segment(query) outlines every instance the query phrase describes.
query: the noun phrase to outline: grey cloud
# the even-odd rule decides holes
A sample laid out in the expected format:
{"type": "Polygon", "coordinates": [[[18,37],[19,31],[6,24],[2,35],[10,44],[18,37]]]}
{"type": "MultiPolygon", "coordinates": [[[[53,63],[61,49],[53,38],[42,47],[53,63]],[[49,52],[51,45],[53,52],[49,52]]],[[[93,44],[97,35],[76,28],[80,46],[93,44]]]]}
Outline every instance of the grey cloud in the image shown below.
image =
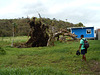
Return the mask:
{"type": "Polygon", "coordinates": [[[46,17],[51,18],[55,18],[59,20],[60,19],[65,21],[65,19],[69,19],[67,20],[75,24],[76,23],[82,22],[84,24],[91,24],[95,25],[100,24],[99,20],[100,18],[99,19],[100,14],[99,16],[100,11],[98,10],[93,10],[88,8],[90,5],[90,7],[94,4],[87,5],[83,5],[79,7],[66,7],[62,10],[61,11],[54,14],[51,14],[48,10],[48,8],[51,8],[47,6],[49,5],[50,7],[50,4],[52,8],[53,6],[56,1],[57,0],[53,1],[53,3],[51,2],[47,4],[43,4],[41,1],[35,4],[25,5],[23,8],[24,14],[29,15],[27,14],[32,15],[33,15],[33,16],[37,14],[37,11],[43,15],[41,16],[48,18],[46,17]]]}
{"type": "Polygon", "coordinates": [[[36,4],[32,4],[24,6],[23,9],[26,11],[23,13],[27,13],[30,14],[34,12],[34,10],[35,12],[37,8],[39,11],[41,7],[42,9],[42,4],[40,3],[36,4]]]}

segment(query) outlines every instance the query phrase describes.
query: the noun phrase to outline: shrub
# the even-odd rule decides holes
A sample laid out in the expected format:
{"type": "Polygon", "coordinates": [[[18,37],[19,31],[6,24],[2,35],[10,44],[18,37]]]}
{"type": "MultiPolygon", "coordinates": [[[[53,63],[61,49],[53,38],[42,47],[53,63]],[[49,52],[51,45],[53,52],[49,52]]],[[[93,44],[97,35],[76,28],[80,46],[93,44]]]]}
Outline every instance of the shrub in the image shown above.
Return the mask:
{"type": "Polygon", "coordinates": [[[0,55],[5,55],[6,53],[6,51],[2,48],[0,46],[0,55]]]}

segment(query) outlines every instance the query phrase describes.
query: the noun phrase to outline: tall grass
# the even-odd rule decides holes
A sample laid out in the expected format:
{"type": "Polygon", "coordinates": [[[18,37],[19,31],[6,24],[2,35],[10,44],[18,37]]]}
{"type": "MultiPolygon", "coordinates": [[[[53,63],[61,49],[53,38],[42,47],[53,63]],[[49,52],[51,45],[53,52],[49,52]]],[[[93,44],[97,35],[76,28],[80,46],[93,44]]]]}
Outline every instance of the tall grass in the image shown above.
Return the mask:
{"type": "Polygon", "coordinates": [[[24,68],[8,68],[0,69],[0,75],[70,75],[72,74],[64,73],[63,71],[55,69],[56,68],[46,67],[33,67],[35,68],[31,67],[28,67],[24,68]]]}

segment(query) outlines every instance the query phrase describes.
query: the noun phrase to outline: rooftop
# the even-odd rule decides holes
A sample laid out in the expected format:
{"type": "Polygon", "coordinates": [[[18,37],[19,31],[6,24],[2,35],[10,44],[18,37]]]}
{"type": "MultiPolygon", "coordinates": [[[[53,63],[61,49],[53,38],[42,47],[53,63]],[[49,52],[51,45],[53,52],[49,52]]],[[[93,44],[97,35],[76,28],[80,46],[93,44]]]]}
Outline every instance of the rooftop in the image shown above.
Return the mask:
{"type": "Polygon", "coordinates": [[[79,28],[95,28],[93,27],[70,27],[68,28],[67,29],[79,28]]]}

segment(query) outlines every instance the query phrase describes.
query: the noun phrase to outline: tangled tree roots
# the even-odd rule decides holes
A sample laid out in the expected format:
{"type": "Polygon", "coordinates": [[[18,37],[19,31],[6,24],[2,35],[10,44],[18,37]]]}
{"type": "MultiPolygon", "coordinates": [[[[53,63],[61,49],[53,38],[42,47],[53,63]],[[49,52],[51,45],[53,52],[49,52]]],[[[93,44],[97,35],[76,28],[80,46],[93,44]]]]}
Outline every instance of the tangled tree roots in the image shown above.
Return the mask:
{"type": "Polygon", "coordinates": [[[46,46],[47,46],[48,41],[49,37],[46,31],[47,31],[48,27],[49,26],[45,26],[47,25],[41,23],[41,21],[36,22],[34,18],[32,19],[34,20],[29,22],[30,28],[31,29],[29,35],[30,35],[30,39],[24,44],[22,44],[18,47],[38,47],[43,46],[41,47],[46,46]]]}

